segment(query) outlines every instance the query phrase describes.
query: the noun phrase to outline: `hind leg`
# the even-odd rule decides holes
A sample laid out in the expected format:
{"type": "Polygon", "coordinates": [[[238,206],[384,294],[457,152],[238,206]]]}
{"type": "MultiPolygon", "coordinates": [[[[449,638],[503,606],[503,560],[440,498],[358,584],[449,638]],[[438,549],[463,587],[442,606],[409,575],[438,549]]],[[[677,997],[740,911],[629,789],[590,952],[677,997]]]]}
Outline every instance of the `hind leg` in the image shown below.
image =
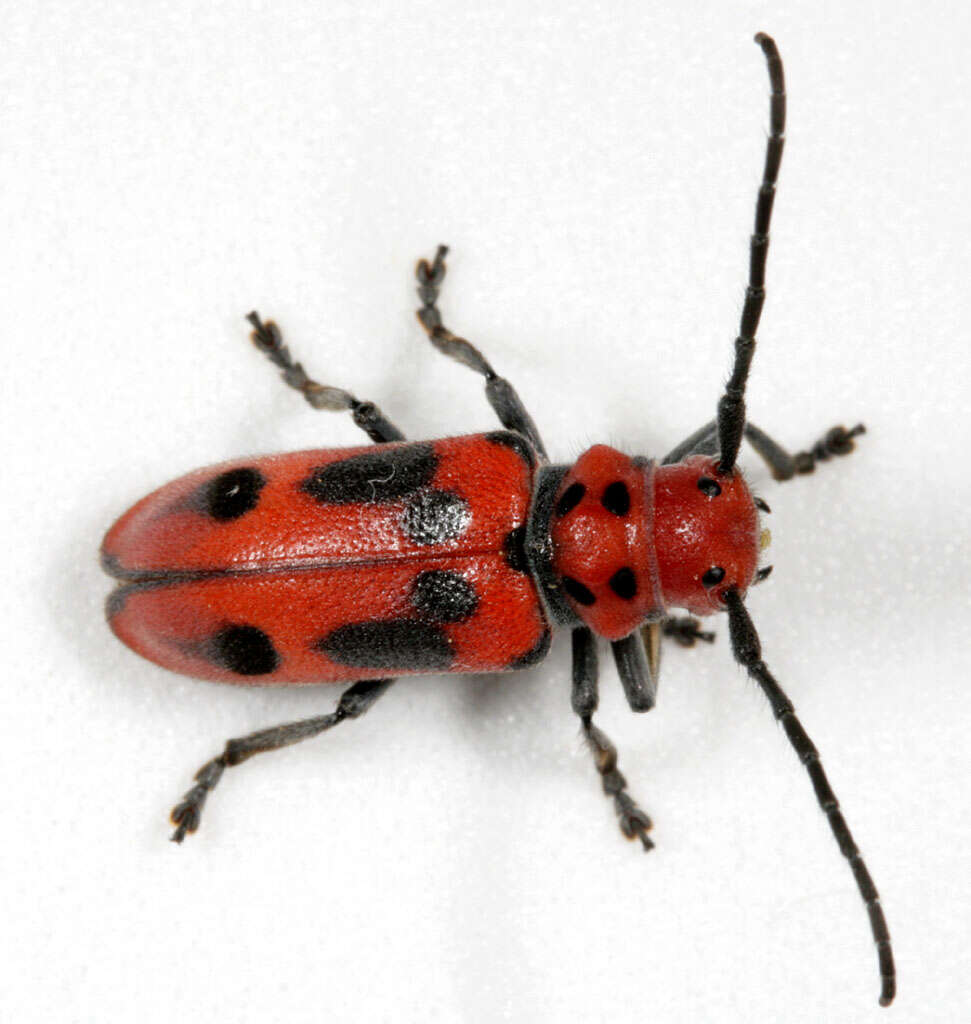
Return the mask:
{"type": "Polygon", "coordinates": [[[256,754],[285,747],[318,735],[343,721],[360,717],[388,690],[394,680],[390,679],[360,681],[343,692],[335,712],[258,731],[244,737],[230,740],[226,743],[223,753],[206,763],[195,775],[195,784],[172,811],[170,818],[176,828],[171,838],[174,842],[181,843],[187,834],[195,832],[199,825],[202,810],[208,797],[220,780],[226,768],[240,764],[256,754]]]}

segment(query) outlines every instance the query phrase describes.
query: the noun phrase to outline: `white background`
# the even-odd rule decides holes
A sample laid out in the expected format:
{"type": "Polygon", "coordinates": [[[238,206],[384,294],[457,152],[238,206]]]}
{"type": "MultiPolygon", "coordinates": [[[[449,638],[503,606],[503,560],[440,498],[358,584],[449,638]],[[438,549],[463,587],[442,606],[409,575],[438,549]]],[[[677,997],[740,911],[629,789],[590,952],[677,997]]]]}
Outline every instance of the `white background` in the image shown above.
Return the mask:
{"type": "Polygon", "coordinates": [[[813,1021],[967,1021],[968,934],[969,364],[969,16],[965,4],[749,4],[530,3],[87,3],[8,7],[0,79],[3,226],[4,649],[1,1017],[7,1021],[813,1021]],[[444,240],[454,247],[443,305],[448,324],[476,342],[517,386],[560,461],[598,440],[658,456],[709,417],[730,364],[768,115],[768,79],[752,33],[774,32],[786,63],[791,117],[769,260],[769,296],[749,390],[752,420],[797,448],[840,420],[870,429],[854,457],[779,488],[747,452],[753,484],[772,504],[774,578],[749,599],[772,665],[816,742],[884,899],[899,962],[900,996],[891,1012],[877,1009],[878,978],[864,910],[801,770],[757,689],[731,661],[723,619],[714,648],[667,651],[658,708],[646,718],[628,714],[612,669],[604,665],[600,722],[621,748],[621,766],[657,824],[650,857],[621,840],[570,710],[567,637],[537,671],[504,677],[414,679],[399,685],[362,721],[227,773],[196,836],[181,849],[167,842],[166,811],[227,737],[331,708],[334,689],[244,690],[178,678],[130,654],[105,629],[97,545],[113,519],[153,487],[196,466],[249,453],[361,443],[349,417],[310,411],[249,347],[242,315],[253,307],[279,319],[295,352],[318,378],[375,400],[416,439],[493,428],[479,378],[433,352],[413,319],[412,261],[444,240]]]}

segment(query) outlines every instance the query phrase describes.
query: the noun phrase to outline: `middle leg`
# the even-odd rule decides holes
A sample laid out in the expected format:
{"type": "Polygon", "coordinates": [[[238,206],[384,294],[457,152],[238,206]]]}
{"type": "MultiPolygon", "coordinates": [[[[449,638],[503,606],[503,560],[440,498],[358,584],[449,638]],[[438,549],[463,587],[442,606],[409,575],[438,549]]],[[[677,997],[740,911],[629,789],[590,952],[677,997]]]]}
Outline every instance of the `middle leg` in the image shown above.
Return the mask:
{"type": "Polygon", "coordinates": [[[543,458],[547,458],[546,450],[535,424],[512,385],[505,378],[498,376],[484,355],[466,339],[457,336],[444,326],[437,304],[440,289],[446,273],[445,257],[448,251],[446,246],[440,245],[432,262],[422,259],[417,263],[416,276],[419,286],[417,291],[423,305],[417,312],[417,317],[433,345],[440,351],[485,377],[487,399],[505,428],[523,436],[543,458]]]}
{"type": "Polygon", "coordinates": [[[617,766],[617,750],[606,734],[593,724],[592,717],[598,703],[598,669],[596,639],[587,627],[573,629],[573,671],[572,704],[574,710],[580,718],[584,736],[593,754],[597,770],[601,776],[604,793],[613,799],[622,833],[629,839],[639,838],[646,852],[655,846],[647,833],[652,827],[651,819],[628,793],[626,779],[617,766]]]}
{"type": "Polygon", "coordinates": [[[369,401],[360,401],[351,393],[341,388],[321,384],[308,376],[301,363],[293,360],[278,325],[272,321],[263,321],[257,312],[253,311],[245,317],[252,325],[251,339],[256,347],[275,365],[283,371],[281,377],[286,384],[302,394],[312,408],[333,411],[350,411],[355,422],[376,444],[404,440],[404,435],[385,415],[377,405],[369,401]]]}

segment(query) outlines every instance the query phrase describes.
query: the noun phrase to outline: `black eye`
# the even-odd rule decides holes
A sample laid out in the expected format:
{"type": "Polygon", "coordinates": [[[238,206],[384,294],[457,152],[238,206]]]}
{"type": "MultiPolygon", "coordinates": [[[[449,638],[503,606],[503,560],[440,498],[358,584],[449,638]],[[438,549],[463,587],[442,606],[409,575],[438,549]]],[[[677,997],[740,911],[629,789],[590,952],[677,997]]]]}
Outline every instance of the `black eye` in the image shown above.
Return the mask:
{"type": "Polygon", "coordinates": [[[705,587],[712,587],[722,582],[725,576],[725,570],[719,566],[713,566],[706,571],[702,577],[702,582],[705,587]]]}
{"type": "Polygon", "coordinates": [[[707,477],[702,477],[697,480],[697,485],[699,489],[711,499],[721,494],[721,487],[714,479],[707,477]]]}

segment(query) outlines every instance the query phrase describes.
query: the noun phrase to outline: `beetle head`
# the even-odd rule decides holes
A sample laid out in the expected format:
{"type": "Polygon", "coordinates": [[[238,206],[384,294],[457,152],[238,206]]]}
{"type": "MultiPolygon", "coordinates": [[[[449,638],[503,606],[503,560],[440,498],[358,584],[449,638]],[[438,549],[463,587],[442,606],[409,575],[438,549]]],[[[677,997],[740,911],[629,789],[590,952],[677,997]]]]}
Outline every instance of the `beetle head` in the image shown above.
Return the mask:
{"type": "Polygon", "coordinates": [[[697,454],[673,465],[658,467],[655,476],[654,503],[654,538],[660,586],[666,606],[681,607],[698,616],[725,610],[724,595],[732,587],[742,596],[757,577],[759,550],[768,543],[768,531],[760,530],[758,506],[738,468],[728,473],[719,472],[717,458],[697,454]]]}

